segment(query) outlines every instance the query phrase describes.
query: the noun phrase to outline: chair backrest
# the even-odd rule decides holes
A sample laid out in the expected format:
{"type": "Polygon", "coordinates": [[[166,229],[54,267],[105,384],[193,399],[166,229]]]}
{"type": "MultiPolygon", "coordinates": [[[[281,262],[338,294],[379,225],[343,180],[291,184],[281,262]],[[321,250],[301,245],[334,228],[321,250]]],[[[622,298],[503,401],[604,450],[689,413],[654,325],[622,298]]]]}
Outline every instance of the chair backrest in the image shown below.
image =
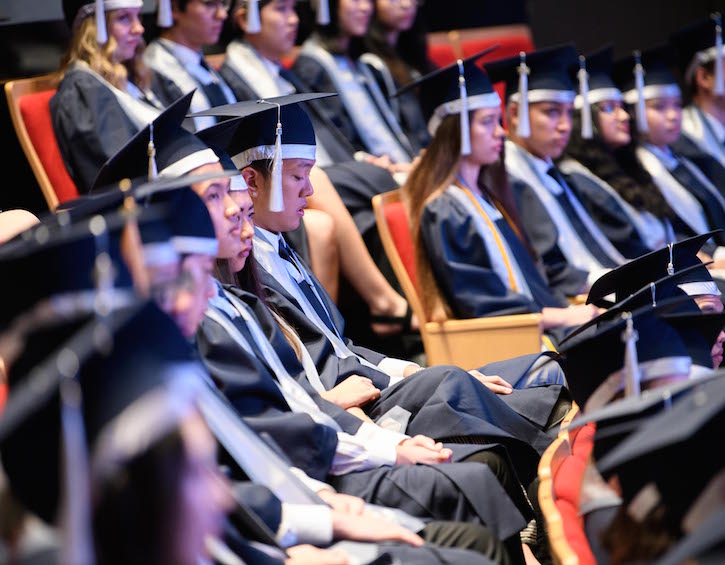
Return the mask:
{"type": "Polygon", "coordinates": [[[57,84],[57,76],[52,74],[33,78],[10,81],[5,85],[5,89],[12,121],[19,141],[43,193],[50,210],[54,210],[60,203],[78,196],[78,191],[65,166],[53,131],[49,105],[49,100],[55,92],[57,84]]]}
{"type": "Polygon", "coordinates": [[[386,193],[376,195],[371,199],[378,229],[383,246],[390,263],[413,312],[422,323],[426,320],[417,287],[414,245],[411,235],[405,206],[401,199],[401,191],[397,189],[386,193]]]}

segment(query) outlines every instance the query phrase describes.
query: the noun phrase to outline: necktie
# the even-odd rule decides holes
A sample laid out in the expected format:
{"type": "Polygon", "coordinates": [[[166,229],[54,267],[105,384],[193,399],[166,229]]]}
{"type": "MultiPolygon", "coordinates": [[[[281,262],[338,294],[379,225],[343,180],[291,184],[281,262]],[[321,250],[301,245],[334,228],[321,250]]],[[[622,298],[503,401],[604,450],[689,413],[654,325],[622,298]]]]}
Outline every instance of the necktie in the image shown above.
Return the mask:
{"type": "Polygon", "coordinates": [[[204,92],[211,106],[214,107],[224,105],[228,103],[228,101],[221,87],[217,81],[215,73],[208,64],[202,57],[200,64],[213,78],[212,82],[201,85],[204,92]]]}
{"type": "Polygon", "coordinates": [[[680,184],[695,196],[702,206],[711,229],[725,226],[725,211],[719,200],[692,172],[685,164],[678,159],[678,165],[670,172],[677,181],[680,184]]]}
{"type": "Polygon", "coordinates": [[[292,265],[302,276],[302,281],[295,281],[298,286],[310,303],[319,317],[328,328],[339,337],[339,333],[327,309],[318,297],[312,287],[312,283],[303,267],[294,255],[294,251],[289,248],[283,238],[280,238],[279,253],[280,257],[292,265]]]}
{"type": "Polygon", "coordinates": [[[572,196],[570,188],[557,168],[553,166],[546,172],[563,188],[563,192],[556,196],[557,201],[560,205],[578,235],[592,255],[604,266],[609,267],[616,267],[614,263],[592,235],[580,217],[570,200],[572,196]]]}

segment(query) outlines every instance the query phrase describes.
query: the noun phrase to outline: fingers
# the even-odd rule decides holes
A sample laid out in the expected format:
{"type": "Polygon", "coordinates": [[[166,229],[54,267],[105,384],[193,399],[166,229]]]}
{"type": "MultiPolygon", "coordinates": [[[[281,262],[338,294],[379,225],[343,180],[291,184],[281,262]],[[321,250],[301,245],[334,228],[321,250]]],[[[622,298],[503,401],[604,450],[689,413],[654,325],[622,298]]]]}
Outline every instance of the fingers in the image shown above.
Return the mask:
{"type": "Polygon", "coordinates": [[[431,438],[423,435],[417,435],[411,438],[413,444],[435,451],[440,451],[442,448],[442,443],[438,442],[431,438]]]}
{"type": "Polygon", "coordinates": [[[512,393],[513,391],[510,385],[506,386],[494,383],[485,383],[483,384],[493,392],[497,394],[507,395],[512,393]]]}
{"type": "Polygon", "coordinates": [[[394,535],[393,539],[406,543],[416,547],[420,547],[424,544],[424,540],[420,536],[415,533],[411,531],[401,527],[397,527],[397,530],[394,535]]]}

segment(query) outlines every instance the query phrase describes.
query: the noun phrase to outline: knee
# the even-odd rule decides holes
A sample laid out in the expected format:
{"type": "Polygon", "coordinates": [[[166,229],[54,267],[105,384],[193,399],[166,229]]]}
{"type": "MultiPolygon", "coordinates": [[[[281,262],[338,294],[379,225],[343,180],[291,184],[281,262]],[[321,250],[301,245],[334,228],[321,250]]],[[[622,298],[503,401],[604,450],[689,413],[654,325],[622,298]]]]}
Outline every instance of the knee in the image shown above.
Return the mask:
{"type": "Polygon", "coordinates": [[[331,215],[323,211],[309,208],[305,214],[305,224],[308,236],[308,240],[312,254],[316,251],[327,257],[337,254],[337,238],[335,222],[331,215]]]}

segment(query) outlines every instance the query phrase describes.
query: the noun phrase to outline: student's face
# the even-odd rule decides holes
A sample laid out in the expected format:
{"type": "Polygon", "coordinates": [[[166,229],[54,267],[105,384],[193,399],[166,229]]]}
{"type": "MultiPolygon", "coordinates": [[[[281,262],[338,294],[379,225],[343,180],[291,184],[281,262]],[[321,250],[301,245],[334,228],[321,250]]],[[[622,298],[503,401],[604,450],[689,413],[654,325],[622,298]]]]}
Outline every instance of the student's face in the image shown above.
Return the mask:
{"type": "Polygon", "coordinates": [[[125,8],[112,11],[110,17],[109,33],[115,40],[117,44],[114,54],[114,58],[116,62],[123,62],[132,59],[144,33],[144,29],[139,18],[140,8],[125,8]]]}
{"type": "Polygon", "coordinates": [[[172,10],[175,28],[190,45],[198,49],[202,47],[216,44],[221,33],[223,24],[227,17],[230,0],[190,0],[183,12],[178,9],[176,2],[172,3],[172,10]]]}
{"type": "Polygon", "coordinates": [[[338,23],[341,34],[348,37],[360,37],[366,34],[372,13],[373,9],[373,4],[372,0],[338,0],[338,23]]]}
{"type": "Polygon", "coordinates": [[[255,207],[255,222],[258,226],[274,232],[285,232],[293,230],[298,227],[307,205],[307,198],[313,194],[313,189],[309,177],[311,168],[316,161],[307,159],[284,159],[282,170],[282,188],[284,204],[284,210],[280,212],[273,212],[269,211],[270,197],[271,176],[269,173],[266,178],[250,167],[242,170],[251,192],[255,207]]]}
{"type": "Polygon", "coordinates": [[[548,158],[555,159],[561,156],[569,140],[572,124],[573,104],[557,102],[538,102],[529,105],[530,137],[525,139],[521,139],[522,146],[537,157],[544,159],[548,158]]]}
{"type": "Polygon", "coordinates": [[[646,101],[646,116],[649,132],[647,136],[650,142],[656,146],[663,147],[675,143],[679,137],[681,129],[682,113],[682,101],[680,96],[668,96],[666,97],[656,98],[646,101]]]}
{"type": "Polygon", "coordinates": [[[501,112],[500,108],[486,108],[473,111],[470,123],[471,155],[463,158],[477,165],[485,165],[493,163],[499,158],[503,144],[505,133],[501,123],[501,112]]]}
{"type": "Polygon", "coordinates": [[[613,100],[606,100],[601,102],[597,103],[597,115],[598,123],[597,123],[602,140],[610,149],[616,149],[624,146],[630,143],[631,139],[629,123],[630,118],[621,101],[613,100]]]}
{"type": "Polygon", "coordinates": [[[185,284],[180,284],[175,299],[171,315],[185,337],[190,338],[195,335],[204,317],[209,299],[214,296],[215,290],[212,276],[215,258],[208,255],[189,255],[184,258],[181,265],[180,279],[185,284]]]}
{"type": "Polygon", "coordinates": [[[230,260],[230,266],[233,272],[238,272],[242,270],[252,249],[252,241],[254,234],[254,203],[248,191],[235,191],[231,193],[233,199],[238,206],[241,212],[241,236],[242,248],[239,254],[230,260]]]}
{"type": "Polygon", "coordinates": [[[376,0],[375,4],[377,20],[382,24],[384,28],[401,32],[410,29],[414,22],[417,12],[418,0],[376,0]]]}
{"type": "MultiPolygon", "coordinates": [[[[230,196],[230,178],[220,178],[193,184],[192,188],[202,199],[206,205],[214,226],[217,239],[219,243],[218,257],[222,259],[229,259],[236,256],[241,250],[240,227],[240,210],[230,196]]],[[[200,174],[223,172],[223,166],[219,163],[204,165],[194,170],[193,174],[200,174]]]]}
{"type": "MultiPolygon", "coordinates": [[[[261,29],[259,33],[246,36],[247,40],[265,57],[272,60],[279,59],[289,52],[294,46],[298,31],[299,19],[295,9],[296,0],[273,0],[260,10],[260,17],[261,29]]],[[[242,29],[246,29],[246,17],[241,21],[242,29]]],[[[246,16],[246,12],[241,13],[246,16]]]]}
{"type": "MultiPolygon", "coordinates": [[[[701,295],[695,297],[695,301],[703,313],[718,313],[723,312],[724,307],[720,297],[715,295],[701,295]]],[[[720,331],[717,337],[716,341],[711,350],[711,355],[713,362],[713,368],[718,369],[723,360],[723,345],[725,342],[725,332],[720,331]]]]}
{"type": "Polygon", "coordinates": [[[174,562],[181,564],[198,564],[200,557],[209,557],[204,542],[209,537],[221,537],[226,513],[234,506],[229,485],[223,475],[219,472],[216,462],[216,445],[214,439],[200,414],[195,413],[182,423],[180,427],[186,456],[180,482],[179,511],[175,521],[176,541],[173,546],[177,554],[174,562]]]}

